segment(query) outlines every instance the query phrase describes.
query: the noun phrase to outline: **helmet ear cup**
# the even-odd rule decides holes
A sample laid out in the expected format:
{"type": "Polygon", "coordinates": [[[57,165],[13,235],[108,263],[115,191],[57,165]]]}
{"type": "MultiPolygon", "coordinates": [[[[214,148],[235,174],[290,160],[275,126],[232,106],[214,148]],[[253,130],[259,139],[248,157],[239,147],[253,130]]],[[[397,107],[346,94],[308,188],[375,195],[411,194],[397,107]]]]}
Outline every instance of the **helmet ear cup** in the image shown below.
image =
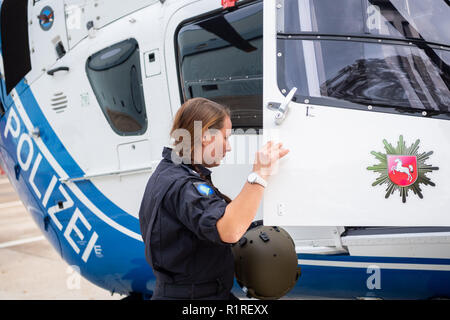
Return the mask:
{"type": "Polygon", "coordinates": [[[247,292],[247,296],[262,299],[277,299],[288,293],[295,285],[298,279],[301,274],[295,249],[295,245],[293,240],[287,231],[280,227],[263,226],[261,223],[256,223],[249,228],[240,241],[233,245],[232,249],[235,262],[235,274],[237,282],[247,292]]]}

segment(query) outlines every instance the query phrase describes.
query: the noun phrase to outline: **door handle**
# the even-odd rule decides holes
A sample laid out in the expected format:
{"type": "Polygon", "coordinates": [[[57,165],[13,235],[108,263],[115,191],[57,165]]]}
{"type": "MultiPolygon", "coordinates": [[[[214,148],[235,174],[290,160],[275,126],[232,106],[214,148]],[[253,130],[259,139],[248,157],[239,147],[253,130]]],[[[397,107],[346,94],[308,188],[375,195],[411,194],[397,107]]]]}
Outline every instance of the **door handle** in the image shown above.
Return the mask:
{"type": "Polygon", "coordinates": [[[289,105],[293,98],[295,93],[296,93],[297,89],[296,87],[293,87],[282,102],[281,103],[269,102],[268,104],[268,108],[272,110],[276,111],[275,118],[275,123],[280,126],[283,121],[284,121],[287,114],[289,110],[289,105]]]}
{"type": "Polygon", "coordinates": [[[61,71],[69,71],[69,67],[63,66],[59,67],[58,67],[47,71],[47,74],[53,76],[54,74],[55,73],[61,71]]]}

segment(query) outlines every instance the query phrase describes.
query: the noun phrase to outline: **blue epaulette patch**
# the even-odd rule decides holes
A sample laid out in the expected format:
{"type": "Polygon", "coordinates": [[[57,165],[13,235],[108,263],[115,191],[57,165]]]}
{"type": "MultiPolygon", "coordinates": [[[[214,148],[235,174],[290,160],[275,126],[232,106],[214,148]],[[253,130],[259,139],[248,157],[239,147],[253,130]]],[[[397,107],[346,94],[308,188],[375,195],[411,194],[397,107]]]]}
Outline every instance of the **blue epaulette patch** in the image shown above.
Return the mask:
{"type": "Polygon", "coordinates": [[[213,194],[214,192],[212,188],[212,187],[205,183],[201,182],[195,182],[193,183],[199,193],[204,196],[209,196],[213,194]]]}

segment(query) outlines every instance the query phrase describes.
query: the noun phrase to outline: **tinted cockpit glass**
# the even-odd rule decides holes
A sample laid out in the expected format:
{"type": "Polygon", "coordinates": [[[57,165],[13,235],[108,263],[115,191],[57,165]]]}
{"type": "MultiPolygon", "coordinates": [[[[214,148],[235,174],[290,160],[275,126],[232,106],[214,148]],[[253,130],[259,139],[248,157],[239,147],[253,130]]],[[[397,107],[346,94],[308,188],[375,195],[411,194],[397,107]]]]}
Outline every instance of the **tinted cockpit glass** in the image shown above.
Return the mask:
{"type": "Polygon", "coordinates": [[[428,42],[450,45],[450,7],[447,1],[441,0],[339,0],[338,11],[337,10],[337,0],[286,0],[280,1],[283,9],[278,11],[278,29],[280,33],[295,34],[305,32],[311,32],[324,34],[367,35],[380,36],[394,38],[422,39],[428,42]]]}
{"type": "Polygon", "coordinates": [[[183,25],[177,34],[179,70],[184,99],[196,97],[204,97],[230,107],[233,128],[262,128],[262,43],[263,22],[262,9],[262,2],[252,4],[241,7],[234,11],[211,16],[201,20],[183,25]]]}
{"type": "MultiPolygon", "coordinates": [[[[285,59],[281,59],[281,65],[285,75],[285,80],[288,87],[297,87],[299,95],[307,97],[322,97],[375,106],[391,106],[443,112],[449,112],[450,102],[450,75],[443,73],[442,66],[437,66],[432,60],[422,49],[413,46],[393,45],[381,45],[373,43],[327,40],[316,41],[304,40],[291,41],[285,40],[281,40],[279,46],[285,53],[285,59]],[[312,56],[308,57],[311,65],[307,66],[303,63],[310,52],[312,56]]],[[[435,50],[435,54],[440,58],[440,64],[450,63],[450,51],[435,50]]]]}
{"type": "Polygon", "coordinates": [[[86,63],[86,70],[89,80],[99,104],[106,118],[114,131],[121,135],[135,135],[142,134],[146,131],[147,125],[147,120],[141,73],[138,43],[135,39],[129,39],[106,48],[96,53],[89,57],[86,63]]]}
{"type": "Polygon", "coordinates": [[[279,2],[283,5],[277,12],[278,36],[277,44],[278,52],[278,86],[288,92],[294,87],[298,88],[296,98],[302,100],[314,99],[315,103],[339,107],[371,109],[375,106],[380,111],[399,113],[417,113],[428,116],[437,116],[450,119],[450,18],[450,7],[442,0],[339,0],[339,14],[336,14],[335,0],[288,0],[279,2]]]}

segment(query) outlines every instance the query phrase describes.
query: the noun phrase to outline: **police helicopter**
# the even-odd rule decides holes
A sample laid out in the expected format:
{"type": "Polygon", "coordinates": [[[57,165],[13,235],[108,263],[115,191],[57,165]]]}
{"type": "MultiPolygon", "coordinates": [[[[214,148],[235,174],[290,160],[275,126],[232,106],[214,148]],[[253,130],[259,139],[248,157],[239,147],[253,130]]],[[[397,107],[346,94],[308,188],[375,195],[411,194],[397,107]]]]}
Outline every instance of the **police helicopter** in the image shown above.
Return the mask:
{"type": "MultiPolygon", "coordinates": [[[[446,0],[339,0],[277,0],[256,1],[213,0],[3,0],[1,10],[1,74],[0,163],[31,216],[54,248],[69,265],[77,265],[82,276],[101,288],[125,295],[150,296],[156,281],[144,255],[144,246],[139,229],[138,212],[145,185],[161,157],[175,112],[187,98],[204,97],[231,107],[233,124],[232,151],[213,172],[214,183],[225,195],[236,196],[251,169],[253,155],[262,141],[275,136],[291,150],[267,188],[258,216],[268,226],[283,226],[294,240],[301,276],[286,298],[309,297],[408,299],[450,297],[450,59],[450,3],[446,0]]],[[[236,283],[233,292],[241,298],[245,294],[236,283]]]]}

